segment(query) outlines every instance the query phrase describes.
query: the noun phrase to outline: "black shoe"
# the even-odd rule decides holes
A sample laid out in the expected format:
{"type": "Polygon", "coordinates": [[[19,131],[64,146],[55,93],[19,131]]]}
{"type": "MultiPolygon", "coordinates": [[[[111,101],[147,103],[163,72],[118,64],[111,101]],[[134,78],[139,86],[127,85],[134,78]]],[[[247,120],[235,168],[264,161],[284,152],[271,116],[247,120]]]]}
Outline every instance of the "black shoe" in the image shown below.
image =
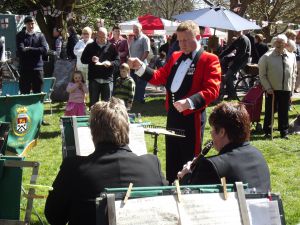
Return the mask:
{"type": "Polygon", "coordinates": [[[50,125],[50,123],[44,120],[42,120],[42,125],[46,126],[50,125]]]}
{"type": "Polygon", "coordinates": [[[282,134],[281,137],[281,139],[284,139],[289,140],[289,138],[287,134],[282,134]]]}
{"type": "Polygon", "coordinates": [[[267,133],[264,135],[265,140],[266,139],[271,139],[271,134],[267,133]]]}

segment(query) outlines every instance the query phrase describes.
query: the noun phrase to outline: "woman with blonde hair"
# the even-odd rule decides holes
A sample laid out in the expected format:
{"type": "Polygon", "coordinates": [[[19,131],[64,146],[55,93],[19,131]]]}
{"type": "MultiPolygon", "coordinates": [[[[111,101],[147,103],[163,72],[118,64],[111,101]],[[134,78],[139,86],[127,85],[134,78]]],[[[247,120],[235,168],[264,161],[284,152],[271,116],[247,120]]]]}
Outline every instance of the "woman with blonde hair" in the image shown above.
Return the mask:
{"type": "Polygon", "coordinates": [[[88,65],[84,64],[81,63],[81,57],[82,53],[86,46],[88,44],[92,42],[93,42],[92,35],[92,30],[90,27],[86,27],[82,29],[82,37],[77,43],[74,48],[74,54],[75,54],[77,58],[77,62],[76,66],[78,71],[79,69],[82,73],[84,77],[84,81],[85,79],[87,82],[88,65]]]}

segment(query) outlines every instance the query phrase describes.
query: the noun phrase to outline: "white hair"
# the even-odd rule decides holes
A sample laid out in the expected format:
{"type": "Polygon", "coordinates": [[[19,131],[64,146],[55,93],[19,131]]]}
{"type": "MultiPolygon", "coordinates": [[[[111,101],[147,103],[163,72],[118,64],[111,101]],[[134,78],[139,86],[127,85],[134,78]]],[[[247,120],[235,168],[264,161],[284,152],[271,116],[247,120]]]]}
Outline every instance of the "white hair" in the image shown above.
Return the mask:
{"type": "Polygon", "coordinates": [[[290,39],[288,39],[286,48],[287,48],[288,51],[292,52],[296,51],[297,47],[295,41],[294,41],[290,39]]]}
{"type": "Polygon", "coordinates": [[[137,22],[132,25],[135,26],[139,28],[141,30],[142,29],[142,25],[139,23],[137,22]]]}
{"type": "Polygon", "coordinates": [[[288,39],[285,34],[281,34],[275,37],[274,38],[274,42],[278,40],[281,40],[285,43],[287,43],[288,39]]]}
{"type": "Polygon", "coordinates": [[[100,31],[106,34],[107,36],[108,32],[107,29],[104,27],[99,27],[99,30],[97,31],[100,31]]]}

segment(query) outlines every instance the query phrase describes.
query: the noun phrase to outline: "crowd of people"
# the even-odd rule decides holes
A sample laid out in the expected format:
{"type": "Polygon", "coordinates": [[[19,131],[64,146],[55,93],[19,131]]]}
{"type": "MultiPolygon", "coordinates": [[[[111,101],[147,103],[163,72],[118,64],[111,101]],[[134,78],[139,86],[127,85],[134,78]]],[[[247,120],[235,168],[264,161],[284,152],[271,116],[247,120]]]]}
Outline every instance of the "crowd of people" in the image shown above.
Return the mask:
{"type": "MultiPolygon", "coordinates": [[[[114,26],[112,30],[112,38],[108,40],[108,30],[101,26],[94,36],[91,28],[84,27],[80,41],[73,27],[68,27],[69,34],[66,53],[69,59],[77,59],[76,68],[66,89],[69,94],[65,115],[70,116],[80,116],[86,114],[85,104],[86,94],[89,94],[90,125],[95,151],[87,157],[77,156],[64,159],[46,202],[45,215],[50,224],[96,224],[95,205],[90,199],[94,199],[107,187],[127,187],[131,181],[136,186],[158,186],[173,184],[174,180],[183,178],[187,173],[191,173],[189,184],[211,184],[220,183],[221,177],[226,177],[228,183],[241,181],[260,192],[266,193],[271,190],[270,175],[267,163],[260,151],[250,144],[250,119],[245,106],[239,103],[223,102],[214,107],[208,119],[211,129],[211,137],[218,155],[199,159],[196,163],[194,158],[201,153],[206,117],[206,108],[226,92],[230,101],[234,96],[233,84],[236,72],[246,65],[252,57],[252,63],[258,63],[260,81],[266,92],[264,130],[266,139],[270,136],[270,126],[274,111],[278,111],[278,128],[282,138],[287,139],[289,102],[293,91],[299,92],[300,79],[296,72],[299,71],[300,35],[290,31],[274,38],[273,47],[269,50],[261,34],[256,34],[253,40],[241,31],[236,33],[236,39],[217,56],[204,50],[199,41],[200,30],[198,25],[192,21],[185,21],[178,26],[176,34],[157,50],[154,45],[154,40],[149,39],[142,31],[142,26],[138,23],[134,24],[132,34],[126,39],[121,36],[119,26],[114,26]],[[129,121],[127,111],[131,109],[134,101],[144,103],[145,90],[147,83],[166,87],[167,129],[179,129],[185,131],[185,138],[181,139],[166,135],[166,180],[163,176],[158,158],[153,155],[136,156],[129,148],[129,121]],[[147,60],[152,51],[156,56],[155,61],[147,60]],[[190,164],[195,164],[191,170],[190,164]]],[[[48,52],[48,45],[43,34],[34,31],[34,18],[28,15],[25,20],[26,29],[17,35],[18,55],[20,59],[20,94],[40,93],[43,83],[43,56],[48,52]]],[[[61,29],[55,29],[53,33],[56,38],[54,50],[59,57],[62,53],[61,29]]],[[[103,218],[103,224],[108,224],[107,218],[103,218]]]]}

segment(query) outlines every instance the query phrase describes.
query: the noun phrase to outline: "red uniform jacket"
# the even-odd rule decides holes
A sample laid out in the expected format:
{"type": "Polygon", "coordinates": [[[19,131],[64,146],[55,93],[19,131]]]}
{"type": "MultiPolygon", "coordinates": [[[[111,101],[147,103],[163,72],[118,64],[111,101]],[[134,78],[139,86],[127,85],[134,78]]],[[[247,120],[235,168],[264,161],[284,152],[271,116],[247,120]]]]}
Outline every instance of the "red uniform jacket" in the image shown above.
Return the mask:
{"type": "MultiPolygon", "coordinates": [[[[182,114],[187,115],[196,111],[202,110],[218,97],[219,93],[220,86],[221,80],[221,69],[219,61],[217,56],[213,54],[207,52],[203,52],[198,61],[195,72],[193,78],[193,82],[188,93],[182,98],[190,98],[194,104],[195,108],[194,110],[187,110],[182,114]]],[[[155,85],[166,85],[169,74],[170,75],[172,67],[174,66],[176,62],[182,54],[182,51],[174,52],[173,54],[164,67],[163,67],[158,70],[152,70],[148,67],[142,77],[152,84],[155,85]]],[[[166,108],[168,111],[168,99],[169,97],[167,93],[166,104],[166,108]]]]}
{"type": "MultiPolygon", "coordinates": [[[[195,67],[195,71],[192,79],[191,86],[185,94],[180,96],[180,100],[181,99],[189,98],[193,102],[195,109],[191,110],[189,109],[184,111],[182,115],[188,115],[194,112],[195,116],[196,137],[200,137],[200,121],[201,111],[206,108],[209,104],[217,98],[219,94],[220,85],[221,81],[221,69],[218,57],[215,55],[207,52],[203,52],[200,57],[195,67]]],[[[172,73],[172,69],[179,60],[182,54],[182,50],[174,53],[173,54],[166,64],[161,68],[157,70],[153,70],[147,66],[145,73],[141,77],[154,85],[162,85],[166,86],[169,77],[172,73]]],[[[195,155],[199,155],[200,143],[199,138],[196,138],[195,148],[195,155]]],[[[166,100],[166,108],[168,112],[169,104],[170,93],[171,92],[167,91],[166,100]]]]}

